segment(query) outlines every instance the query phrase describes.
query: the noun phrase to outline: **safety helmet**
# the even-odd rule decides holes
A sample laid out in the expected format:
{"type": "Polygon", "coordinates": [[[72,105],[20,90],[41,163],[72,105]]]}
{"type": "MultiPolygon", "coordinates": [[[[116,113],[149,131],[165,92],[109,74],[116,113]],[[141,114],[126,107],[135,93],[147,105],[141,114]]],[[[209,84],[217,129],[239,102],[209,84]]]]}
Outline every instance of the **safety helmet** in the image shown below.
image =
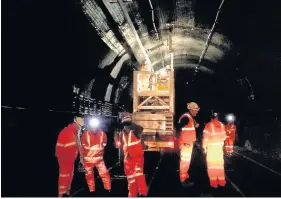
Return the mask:
{"type": "Polygon", "coordinates": [[[128,112],[125,112],[121,114],[121,123],[130,122],[132,122],[132,114],[128,112]]]}
{"type": "Polygon", "coordinates": [[[187,104],[187,109],[192,110],[198,110],[199,112],[200,108],[195,102],[190,102],[188,103],[187,104]]]}

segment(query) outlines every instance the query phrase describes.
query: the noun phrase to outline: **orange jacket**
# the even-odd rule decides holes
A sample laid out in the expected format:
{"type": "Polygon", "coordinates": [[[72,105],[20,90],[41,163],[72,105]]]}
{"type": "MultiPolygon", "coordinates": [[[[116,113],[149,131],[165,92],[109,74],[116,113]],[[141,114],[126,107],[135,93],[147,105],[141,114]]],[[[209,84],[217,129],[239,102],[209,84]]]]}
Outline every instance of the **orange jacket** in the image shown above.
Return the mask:
{"type": "Polygon", "coordinates": [[[143,150],[143,140],[141,139],[141,135],[143,131],[143,127],[134,123],[129,124],[131,125],[124,126],[123,130],[119,133],[117,133],[114,137],[115,144],[117,148],[123,147],[123,152],[124,150],[125,157],[129,155],[131,157],[142,155],[143,155],[144,151],[143,150]]]}
{"type": "Polygon", "coordinates": [[[56,147],[56,156],[59,158],[69,158],[74,159],[77,157],[78,151],[78,147],[76,141],[76,136],[78,128],[76,124],[75,123],[71,123],[61,131],[58,137],[56,147]]]}
{"type": "Polygon", "coordinates": [[[226,133],[228,137],[227,139],[230,139],[234,141],[236,136],[236,126],[233,124],[227,124],[225,127],[226,133]]]}
{"type": "Polygon", "coordinates": [[[127,133],[123,131],[121,137],[122,139],[120,140],[123,147],[123,152],[124,150],[125,158],[128,154],[131,157],[135,157],[141,155],[143,155],[144,152],[143,151],[141,140],[135,134],[133,130],[131,130],[127,133]]]}
{"type": "Polygon", "coordinates": [[[205,125],[205,128],[203,132],[203,140],[202,147],[205,149],[210,146],[221,146],[221,148],[224,144],[224,140],[226,139],[226,133],[224,124],[219,121],[220,120],[214,119],[213,120],[205,125]]]}
{"type": "Polygon", "coordinates": [[[84,133],[83,134],[81,140],[83,148],[83,157],[85,161],[90,161],[94,158],[98,158],[103,159],[104,148],[107,142],[107,137],[105,133],[101,130],[97,130],[99,131],[96,133],[94,133],[90,130],[89,130],[84,133]]]}
{"type": "Polygon", "coordinates": [[[180,117],[179,121],[184,117],[188,117],[189,120],[187,124],[182,128],[179,139],[179,145],[184,144],[192,144],[196,141],[196,137],[195,122],[193,118],[189,113],[185,113],[180,117]]]}

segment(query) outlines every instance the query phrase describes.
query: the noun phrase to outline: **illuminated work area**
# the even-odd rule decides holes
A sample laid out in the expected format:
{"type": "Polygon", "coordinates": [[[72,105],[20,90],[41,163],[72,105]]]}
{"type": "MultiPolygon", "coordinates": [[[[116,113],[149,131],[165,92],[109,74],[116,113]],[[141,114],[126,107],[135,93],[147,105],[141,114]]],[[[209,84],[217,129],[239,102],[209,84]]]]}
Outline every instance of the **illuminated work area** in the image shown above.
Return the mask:
{"type": "Polygon", "coordinates": [[[281,171],[281,78],[280,59],[281,53],[280,2],[255,0],[83,0],[18,1],[3,0],[2,5],[2,87],[1,106],[2,116],[1,189],[3,197],[280,197],[281,171]]]}

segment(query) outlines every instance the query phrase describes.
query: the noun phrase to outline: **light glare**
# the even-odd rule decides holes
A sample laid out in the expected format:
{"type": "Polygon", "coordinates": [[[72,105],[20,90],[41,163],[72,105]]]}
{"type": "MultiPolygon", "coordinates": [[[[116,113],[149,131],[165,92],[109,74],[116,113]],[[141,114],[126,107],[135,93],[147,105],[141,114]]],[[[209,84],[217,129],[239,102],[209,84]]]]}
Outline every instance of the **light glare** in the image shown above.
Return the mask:
{"type": "Polygon", "coordinates": [[[89,121],[90,127],[94,128],[92,127],[97,127],[99,124],[99,120],[97,118],[94,118],[90,119],[90,123],[89,121]]]}

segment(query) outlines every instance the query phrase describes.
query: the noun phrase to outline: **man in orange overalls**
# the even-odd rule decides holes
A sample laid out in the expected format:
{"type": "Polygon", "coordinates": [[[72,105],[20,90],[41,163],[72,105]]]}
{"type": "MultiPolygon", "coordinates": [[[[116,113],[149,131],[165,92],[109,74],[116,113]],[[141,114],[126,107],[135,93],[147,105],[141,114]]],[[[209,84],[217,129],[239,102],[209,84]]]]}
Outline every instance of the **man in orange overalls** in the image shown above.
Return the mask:
{"type": "Polygon", "coordinates": [[[58,160],[59,165],[58,196],[59,197],[70,195],[71,184],[73,179],[74,167],[75,159],[77,158],[78,152],[78,147],[77,143],[76,138],[78,131],[82,129],[84,125],[84,119],[81,117],[74,117],[74,122],[70,124],[61,131],[58,137],[56,147],[56,156],[58,160]]]}
{"type": "Polygon", "coordinates": [[[128,183],[128,191],[129,189],[128,197],[137,197],[138,195],[145,196],[147,195],[148,190],[145,177],[143,173],[144,161],[144,154],[142,141],[141,136],[143,129],[144,128],[132,122],[132,114],[128,113],[124,113],[121,122],[124,126],[124,127],[120,134],[115,136],[116,147],[117,146],[123,147],[124,155],[124,170],[127,177],[128,183]]]}
{"type": "Polygon", "coordinates": [[[192,154],[194,142],[196,141],[196,132],[195,128],[199,128],[199,124],[192,118],[197,115],[200,108],[195,102],[191,102],[186,104],[189,111],[188,113],[184,113],[179,119],[179,123],[183,124],[182,123],[182,120],[185,116],[188,120],[189,121],[185,122],[184,126],[181,130],[180,136],[179,138],[180,158],[180,167],[179,171],[180,179],[184,186],[190,186],[194,184],[194,183],[189,180],[189,175],[188,173],[190,165],[192,154]]]}
{"type": "Polygon", "coordinates": [[[225,127],[226,132],[227,136],[226,140],[225,141],[225,149],[227,154],[230,155],[233,153],[233,148],[236,136],[236,127],[234,123],[235,118],[234,117],[233,115],[227,115],[226,119],[228,123],[225,127]]]}
{"type": "Polygon", "coordinates": [[[83,133],[81,141],[82,142],[83,152],[83,160],[85,171],[86,179],[89,189],[90,192],[95,192],[95,187],[94,170],[93,172],[94,167],[96,167],[104,185],[104,189],[109,193],[111,189],[111,183],[110,176],[103,159],[104,151],[104,147],[106,146],[107,142],[107,138],[106,134],[102,130],[98,128],[99,122],[96,118],[90,118],[88,122],[89,122],[89,127],[87,131],[83,133]]]}
{"type": "Polygon", "coordinates": [[[205,125],[205,128],[203,132],[203,141],[202,146],[207,156],[206,158],[207,162],[207,171],[209,178],[211,187],[217,188],[218,186],[219,185],[224,187],[226,183],[225,178],[224,163],[223,152],[223,148],[224,142],[226,138],[226,133],[224,124],[218,120],[218,113],[213,114],[214,118],[210,122],[205,125]]]}

